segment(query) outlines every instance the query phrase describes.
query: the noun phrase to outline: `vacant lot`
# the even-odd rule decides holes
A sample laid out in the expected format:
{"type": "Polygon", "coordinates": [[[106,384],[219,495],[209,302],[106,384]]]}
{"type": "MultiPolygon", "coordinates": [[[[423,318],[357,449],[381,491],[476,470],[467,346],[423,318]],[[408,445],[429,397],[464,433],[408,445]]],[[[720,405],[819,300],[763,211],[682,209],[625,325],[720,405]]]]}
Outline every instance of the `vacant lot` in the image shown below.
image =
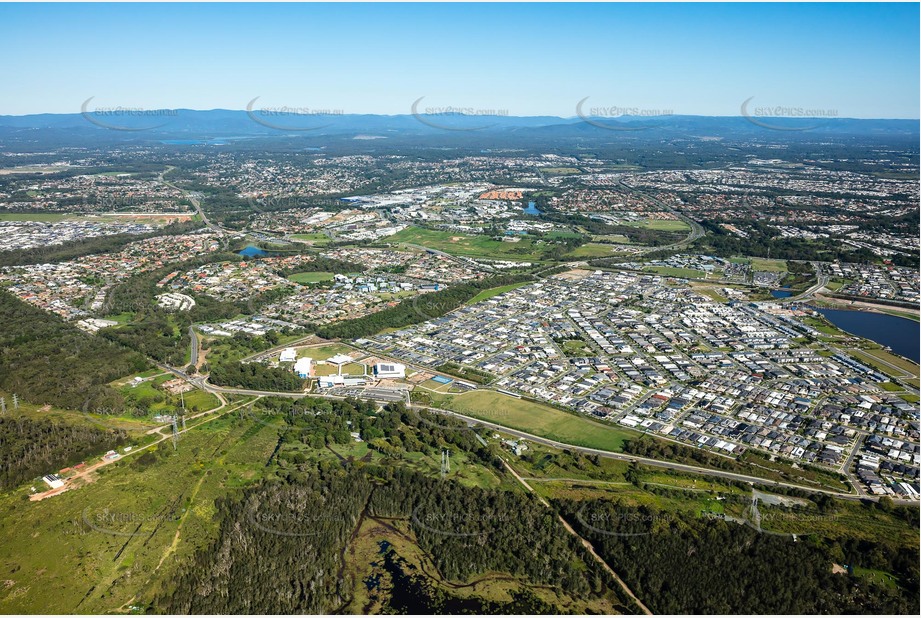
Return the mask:
{"type": "Polygon", "coordinates": [[[328,272],[308,271],[310,272],[301,272],[292,274],[287,277],[290,281],[303,284],[315,283],[332,280],[335,274],[328,272]]]}
{"type": "Polygon", "coordinates": [[[414,244],[456,255],[476,257],[527,260],[531,261],[541,259],[543,247],[535,245],[534,241],[526,236],[517,242],[506,242],[495,240],[487,236],[474,236],[445,231],[433,230],[415,227],[410,227],[386,238],[387,242],[414,244]]]}
{"type": "Polygon", "coordinates": [[[639,434],[632,431],[610,426],[558,410],[549,406],[486,390],[478,390],[459,395],[436,399],[437,405],[463,414],[565,443],[613,451],[621,451],[624,440],[639,434]]]}
{"type": "Polygon", "coordinates": [[[469,301],[467,304],[473,304],[493,297],[505,292],[510,291],[529,284],[531,282],[521,282],[517,283],[498,287],[482,291],[469,301]]]}
{"type": "Polygon", "coordinates": [[[698,278],[702,279],[706,277],[706,272],[699,270],[675,267],[655,266],[646,266],[644,270],[665,276],[687,278],[698,278]]]}
{"type": "Polygon", "coordinates": [[[625,222],[626,225],[637,227],[641,227],[652,230],[661,231],[689,231],[688,225],[681,220],[673,219],[646,219],[646,220],[631,222],[625,222]]]}

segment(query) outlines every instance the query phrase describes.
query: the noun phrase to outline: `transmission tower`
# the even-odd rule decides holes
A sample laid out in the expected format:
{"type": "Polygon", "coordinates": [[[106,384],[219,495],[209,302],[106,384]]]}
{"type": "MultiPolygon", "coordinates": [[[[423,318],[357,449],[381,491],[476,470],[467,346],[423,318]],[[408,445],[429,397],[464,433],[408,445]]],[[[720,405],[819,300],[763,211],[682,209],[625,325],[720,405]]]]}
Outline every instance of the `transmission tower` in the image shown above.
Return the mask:
{"type": "Polygon", "coordinates": [[[18,395],[13,393],[12,398],[13,406],[14,410],[19,408],[19,404],[18,395]]]}
{"type": "Polygon", "coordinates": [[[178,426],[176,417],[174,417],[172,423],[172,438],[174,450],[178,450],[178,441],[179,437],[178,430],[178,426]]]}
{"type": "Polygon", "coordinates": [[[0,397],[0,414],[5,414],[6,410],[6,405],[5,398],[0,397]]]}
{"type": "Polygon", "coordinates": [[[441,477],[445,478],[450,471],[450,451],[447,449],[442,449],[441,458],[441,477]]]}

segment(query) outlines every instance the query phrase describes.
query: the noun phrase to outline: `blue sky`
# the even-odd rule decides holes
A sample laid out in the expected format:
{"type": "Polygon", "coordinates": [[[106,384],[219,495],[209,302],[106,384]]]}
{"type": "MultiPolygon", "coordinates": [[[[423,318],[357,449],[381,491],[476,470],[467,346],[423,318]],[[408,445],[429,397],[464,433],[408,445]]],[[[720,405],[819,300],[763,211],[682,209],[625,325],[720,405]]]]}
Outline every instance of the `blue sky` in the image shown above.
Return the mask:
{"type": "Polygon", "coordinates": [[[117,4],[0,4],[0,81],[3,85],[0,114],[73,113],[92,95],[94,106],[158,108],[242,109],[257,95],[258,105],[341,110],[345,113],[408,114],[413,101],[424,96],[423,105],[507,110],[509,115],[575,116],[577,102],[590,96],[583,109],[614,107],[669,111],[676,114],[739,115],[742,102],[753,96],[751,106],[783,106],[835,111],[839,117],[919,118],[919,5],[913,4],[643,4],[362,4],[175,4],[161,5],[117,4]]]}

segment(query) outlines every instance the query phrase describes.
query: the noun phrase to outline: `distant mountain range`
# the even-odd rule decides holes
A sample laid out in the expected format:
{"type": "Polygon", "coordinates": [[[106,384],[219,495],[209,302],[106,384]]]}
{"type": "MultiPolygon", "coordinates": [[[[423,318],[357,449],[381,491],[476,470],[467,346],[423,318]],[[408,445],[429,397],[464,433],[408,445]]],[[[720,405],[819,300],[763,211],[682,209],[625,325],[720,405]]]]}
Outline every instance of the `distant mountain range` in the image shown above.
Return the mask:
{"type": "Polygon", "coordinates": [[[54,134],[97,134],[102,131],[134,135],[138,138],[173,139],[227,139],[276,135],[321,135],[370,139],[392,136],[474,133],[484,134],[505,133],[532,134],[536,137],[612,137],[618,134],[641,138],[685,135],[689,137],[730,137],[796,135],[862,135],[919,137],[919,121],[896,119],[721,117],[679,115],[652,117],[621,116],[616,118],[584,117],[563,118],[550,116],[484,116],[457,114],[377,115],[367,114],[315,115],[259,110],[157,110],[150,112],[114,111],[100,114],[91,108],[86,113],[0,116],[0,137],[38,137],[35,132],[49,131],[54,134]]]}

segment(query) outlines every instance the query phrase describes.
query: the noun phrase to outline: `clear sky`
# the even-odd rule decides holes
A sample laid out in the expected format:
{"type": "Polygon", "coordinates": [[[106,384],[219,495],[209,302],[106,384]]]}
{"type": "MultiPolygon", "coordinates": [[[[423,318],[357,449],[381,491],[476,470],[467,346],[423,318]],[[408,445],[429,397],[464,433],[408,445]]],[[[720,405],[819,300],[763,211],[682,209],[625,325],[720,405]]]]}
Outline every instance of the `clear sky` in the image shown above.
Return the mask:
{"type": "Polygon", "coordinates": [[[438,106],[507,110],[509,115],[576,115],[576,103],[588,96],[583,111],[600,106],[703,115],[739,115],[742,102],[753,96],[751,106],[784,106],[835,111],[838,117],[919,118],[919,4],[815,4],[305,4],[94,4],[0,4],[0,114],[76,113],[85,99],[94,96],[93,106],[146,108],[242,109],[257,95],[258,105],[341,110],[345,113],[409,114],[413,101],[426,96],[419,108],[438,106]]]}

